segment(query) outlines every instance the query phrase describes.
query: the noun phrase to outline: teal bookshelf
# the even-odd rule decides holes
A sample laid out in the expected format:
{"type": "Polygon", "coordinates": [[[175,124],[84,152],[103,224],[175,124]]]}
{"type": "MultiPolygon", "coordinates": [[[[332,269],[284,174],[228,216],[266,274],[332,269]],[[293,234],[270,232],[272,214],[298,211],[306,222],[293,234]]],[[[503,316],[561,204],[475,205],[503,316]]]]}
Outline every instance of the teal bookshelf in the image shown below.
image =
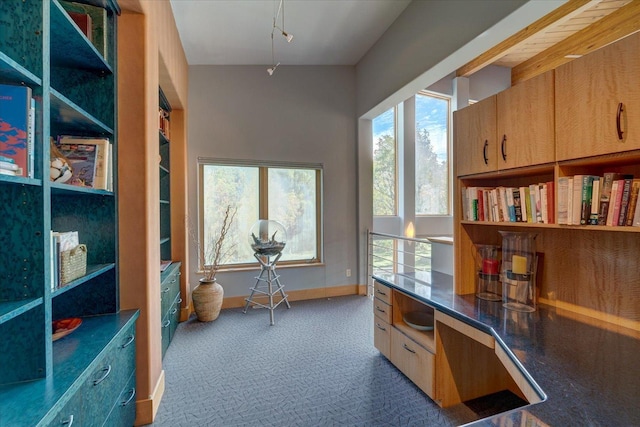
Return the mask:
{"type": "Polygon", "coordinates": [[[3,0],[0,6],[0,83],[29,86],[36,103],[34,149],[34,169],[32,178],[0,175],[0,216],[3,222],[0,232],[3,255],[0,264],[0,384],[0,425],[46,425],[71,421],[81,425],[108,419],[132,426],[135,416],[135,401],[125,409],[115,409],[120,396],[135,395],[135,322],[138,316],[138,310],[120,310],[118,272],[118,191],[99,190],[51,182],[49,178],[49,140],[60,135],[72,135],[109,138],[113,147],[113,189],[117,189],[117,19],[120,9],[115,0],[79,0],[80,7],[90,9],[103,16],[104,45],[99,50],[76,25],[66,10],[76,6],[62,0],[3,0]],[[52,231],[78,231],[80,241],[88,247],[86,274],[63,287],[52,290],[52,279],[50,233],[52,231]],[[120,368],[115,369],[98,392],[87,390],[85,384],[109,358],[121,358],[120,368]],[[54,342],[52,338],[52,321],[70,317],[80,317],[83,322],[76,332],[54,342]]]}

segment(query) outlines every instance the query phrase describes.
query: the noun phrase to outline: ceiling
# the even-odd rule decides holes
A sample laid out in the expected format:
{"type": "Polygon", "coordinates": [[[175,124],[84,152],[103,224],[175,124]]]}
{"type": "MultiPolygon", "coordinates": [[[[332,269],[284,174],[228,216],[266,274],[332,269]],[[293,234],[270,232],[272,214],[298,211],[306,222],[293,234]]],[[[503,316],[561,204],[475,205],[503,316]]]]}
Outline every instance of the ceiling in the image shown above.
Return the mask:
{"type": "MultiPolygon", "coordinates": [[[[272,63],[271,36],[273,24],[281,0],[170,0],[178,29],[189,65],[269,65],[279,62],[284,65],[355,65],[384,33],[409,4],[411,0],[283,0],[284,29],[295,36],[289,44],[278,30],[274,35],[274,58],[272,63]]],[[[511,68],[512,84],[524,80],[605,45],[640,29],[640,0],[568,0],[558,8],[477,57],[456,71],[457,76],[468,76],[488,65],[498,65],[511,68]]],[[[282,26],[282,11],[276,25],[282,26]]]]}
{"type": "MultiPolygon", "coordinates": [[[[409,4],[411,0],[287,0],[283,2],[285,23],[284,29],[295,36],[289,44],[279,31],[274,34],[275,61],[285,65],[355,65],[382,35],[409,4]]],[[[189,65],[272,65],[271,38],[273,20],[281,0],[170,0],[178,29],[189,65]]],[[[282,11],[276,24],[282,27],[282,11]]]]}

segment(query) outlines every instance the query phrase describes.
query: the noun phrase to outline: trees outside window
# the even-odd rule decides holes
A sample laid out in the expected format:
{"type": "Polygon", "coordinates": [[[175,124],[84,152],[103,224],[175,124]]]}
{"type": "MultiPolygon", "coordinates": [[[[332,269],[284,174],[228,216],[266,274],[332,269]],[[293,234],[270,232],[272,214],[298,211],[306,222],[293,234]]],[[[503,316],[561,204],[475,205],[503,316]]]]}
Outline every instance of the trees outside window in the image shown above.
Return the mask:
{"type": "Polygon", "coordinates": [[[397,181],[396,118],[396,108],[391,108],[373,120],[373,216],[389,216],[397,214],[397,181]]]}
{"type": "Polygon", "coordinates": [[[252,225],[259,219],[270,219],[278,221],[284,226],[287,233],[287,243],[279,262],[319,262],[320,258],[321,200],[320,192],[322,175],[320,168],[290,167],[255,165],[217,164],[213,162],[200,163],[199,173],[200,177],[200,216],[199,237],[202,244],[200,259],[204,260],[204,254],[209,253],[208,246],[213,243],[211,237],[218,231],[223,219],[226,207],[230,205],[237,209],[236,217],[227,236],[226,244],[228,251],[223,262],[224,266],[257,263],[249,244],[248,235],[252,225]]]}

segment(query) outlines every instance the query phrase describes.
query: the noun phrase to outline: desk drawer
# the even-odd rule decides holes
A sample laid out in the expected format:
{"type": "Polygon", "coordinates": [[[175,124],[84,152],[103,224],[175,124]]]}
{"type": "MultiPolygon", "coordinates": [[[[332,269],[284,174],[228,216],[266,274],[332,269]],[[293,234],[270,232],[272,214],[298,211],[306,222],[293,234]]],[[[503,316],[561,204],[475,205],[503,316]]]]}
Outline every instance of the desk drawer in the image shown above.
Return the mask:
{"type": "Polygon", "coordinates": [[[392,313],[393,308],[392,306],[377,298],[374,298],[373,303],[373,308],[375,316],[380,319],[389,324],[393,323],[392,322],[392,313]]]}
{"type": "Polygon", "coordinates": [[[376,281],[374,281],[374,296],[389,305],[393,305],[392,297],[392,293],[391,288],[387,287],[388,286],[383,285],[376,281]]]}
{"type": "Polygon", "coordinates": [[[434,376],[435,356],[399,331],[395,328],[391,328],[391,362],[424,392],[430,397],[434,398],[434,376]]]}
{"type": "Polygon", "coordinates": [[[374,345],[380,352],[383,355],[388,359],[390,359],[390,348],[391,338],[390,340],[391,325],[377,317],[374,317],[374,345]]]}

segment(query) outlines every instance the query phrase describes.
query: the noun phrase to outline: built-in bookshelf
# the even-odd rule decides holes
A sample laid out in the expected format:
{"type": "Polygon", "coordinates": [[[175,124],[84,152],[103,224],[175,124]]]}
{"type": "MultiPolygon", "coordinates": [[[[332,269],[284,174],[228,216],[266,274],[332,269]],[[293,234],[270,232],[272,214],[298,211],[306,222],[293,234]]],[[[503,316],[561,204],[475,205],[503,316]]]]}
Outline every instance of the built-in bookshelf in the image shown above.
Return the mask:
{"type": "Polygon", "coordinates": [[[160,194],[160,252],[162,260],[171,260],[171,205],[170,182],[170,116],[172,109],[162,89],[160,87],[159,92],[159,151],[160,155],[159,170],[160,194]]]}
{"type": "MultiPolygon", "coordinates": [[[[60,416],[60,422],[70,419],[62,411],[65,404],[77,398],[86,379],[94,374],[95,364],[109,353],[117,350],[115,343],[127,330],[133,340],[132,324],[139,314],[134,310],[120,311],[119,302],[117,228],[117,176],[113,176],[113,190],[97,189],[50,181],[50,140],[60,135],[76,135],[84,137],[108,139],[113,146],[113,171],[117,170],[116,25],[120,10],[116,0],[81,0],[74,4],[61,0],[5,0],[0,3],[2,34],[0,38],[0,83],[29,87],[35,102],[35,119],[33,143],[33,175],[24,177],[0,175],[0,215],[3,219],[2,235],[3,259],[0,263],[0,336],[0,410],[2,421],[12,425],[48,425],[60,416]],[[86,273],[58,288],[52,287],[52,258],[51,231],[78,231],[79,242],[86,245],[86,273]],[[104,19],[96,23],[104,37],[100,51],[67,13],[69,7],[92,9],[104,19]],[[52,323],[56,320],[76,317],[83,320],[76,332],[53,342],[52,323]]],[[[112,410],[125,386],[135,387],[135,375],[130,383],[136,352],[127,343],[126,362],[107,382],[101,396],[88,394],[70,416],[80,422],[87,415],[86,422],[110,419],[130,420],[135,414],[135,404],[128,406],[122,418],[112,410]]]]}

